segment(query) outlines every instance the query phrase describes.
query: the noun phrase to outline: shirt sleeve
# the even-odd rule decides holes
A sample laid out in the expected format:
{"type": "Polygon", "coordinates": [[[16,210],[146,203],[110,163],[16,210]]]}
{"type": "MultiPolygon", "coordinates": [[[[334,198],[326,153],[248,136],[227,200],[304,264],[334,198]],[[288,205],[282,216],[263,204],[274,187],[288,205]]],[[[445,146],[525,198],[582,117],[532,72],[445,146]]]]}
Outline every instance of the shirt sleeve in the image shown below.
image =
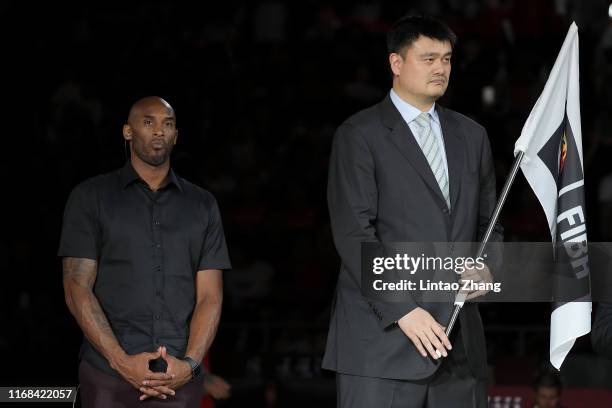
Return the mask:
{"type": "Polygon", "coordinates": [[[231,269],[231,265],[228,253],[220,212],[216,200],[213,198],[208,206],[208,224],[206,230],[206,234],[200,254],[198,270],[213,269],[217,269],[224,270],[231,269]]]}
{"type": "Polygon", "coordinates": [[[68,199],[64,212],[62,228],[58,256],[65,257],[85,258],[97,260],[99,256],[100,234],[98,224],[97,196],[91,183],[82,183],[73,189],[68,199]]]}

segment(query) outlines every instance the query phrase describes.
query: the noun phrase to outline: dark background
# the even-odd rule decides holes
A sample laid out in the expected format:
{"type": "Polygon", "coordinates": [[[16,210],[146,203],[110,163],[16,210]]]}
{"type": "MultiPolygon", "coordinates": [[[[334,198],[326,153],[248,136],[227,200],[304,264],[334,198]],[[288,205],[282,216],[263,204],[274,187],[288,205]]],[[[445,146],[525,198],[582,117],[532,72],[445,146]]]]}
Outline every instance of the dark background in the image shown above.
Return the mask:
{"type": "MultiPolygon", "coordinates": [[[[590,241],[611,241],[612,173],[612,141],[610,115],[612,104],[612,26],[606,1],[471,0],[302,2],[230,1],[177,5],[164,2],[62,6],[57,3],[3,2],[0,6],[2,137],[2,209],[0,309],[1,385],[75,385],[80,332],[64,304],[60,262],[56,256],[64,204],[71,189],[85,178],[113,170],[126,160],[121,130],[131,103],[146,95],[160,95],[175,106],[180,134],[171,162],[179,175],[214,192],[221,208],[234,270],[225,275],[225,301],[221,326],[210,354],[212,369],[232,382],[235,394],[225,406],[295,406],[321,406],[334,403],[334,376],[319,369],[339,262],[331,240],[325,193],[329,148],[335,128],[352,113],[378,102],[390,88],[384,34],[392,22],[408,12],[423,11],[443,18],[458,35],[449,90],[441,103],[472,117],[487,128],[494,152],[499,190],[513,161],[513,146],[555,60],[572,19],[580,28],[581,105],[590,241]],[[484,88],[496,96],[489,103],[483,99],[484,88]]],[[[492,384],[530,384],[538,367],[548,359],[549,304],[484,304],[481,309],[486,327],[492,384]]],[[[520,174],[502,214],[507,240],[544,241],[551,239],[542,209],[520,174]]],[[[588,335],[578,341],[571,354],[581,361],[568,363],[562,372],[568,385],[595,386],[595,381],[581,376],[574,366],[603,363],[593,356],[588,335]]]]}

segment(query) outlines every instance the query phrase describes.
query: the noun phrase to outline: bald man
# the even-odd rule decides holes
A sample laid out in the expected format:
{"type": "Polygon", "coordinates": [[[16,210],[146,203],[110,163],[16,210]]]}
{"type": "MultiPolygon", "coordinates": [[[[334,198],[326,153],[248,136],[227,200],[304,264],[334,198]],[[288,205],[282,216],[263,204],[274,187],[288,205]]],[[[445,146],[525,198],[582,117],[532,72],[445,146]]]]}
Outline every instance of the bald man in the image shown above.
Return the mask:
{"type": "Polygon", "coordinates": [[[121,169],[86,180],[74,188],[66,204],[59,253],[63,260],[63,281],[66,304],[85,335],[80,354],[79,373],[82,407],[139,407],[144,406],[198,407],[202,395],[203,381],[200,364],[214,337],[220,317],[222,298],[222,271],[230,266],[220,214],[215,198],[207,191],[177,176],[170,167],[170,155],[178,136],[174,109],[160,97],[146,97],[136,102],[130,110],[127,123],[123,127],[123,136],[130,147],[130,159],[121,169]]]}

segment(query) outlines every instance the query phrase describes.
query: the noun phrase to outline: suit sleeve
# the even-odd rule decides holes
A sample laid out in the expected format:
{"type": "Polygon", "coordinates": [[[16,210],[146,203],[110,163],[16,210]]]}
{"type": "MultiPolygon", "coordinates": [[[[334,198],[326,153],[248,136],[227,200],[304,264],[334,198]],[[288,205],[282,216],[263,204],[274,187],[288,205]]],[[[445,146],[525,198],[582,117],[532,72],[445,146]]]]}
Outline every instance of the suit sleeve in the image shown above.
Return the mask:
{"type": "MultiPolygon", "coordinates": [[[[496,180],[494,164],[489,139],[485,130],[483,128],[483,136],[481,157],[479,206],[478,225],[478,238],[479,243],[483,239],[497,201],[496,194],[496,180]]],[[[492,263],[489,267],[493,273],[501,267],[503,255],[501,251],[501,246],[489,246],[487,252],[492,263]]],[[[497,221],[490,237],[489,242],[503,242],[503,227],[497,221]]]]}
{"type": "Polygon", "coordinates": [[[609,358],[612,358],[612,303],[600,303],[593,326],[591,335],[591,339],[593,347],[596,352],[609,358]]]}
{"type": "MultiPolygon", "coordinates": [[[[361,242],[374,242],[380,244],[375,227],[378,207],[378,190],[376,182],[375,163],[370,149],[360,131],[352,125],[345,123],[338,128],[333,141],[330,163],[327,194],[333,238],[344,268],[348,271],[351,279],[357,287],[361,289],[361,242]]],[[[372,311],[378,319],[381,329],[387,328],[417,306],[413,299],[407,299],[407,303],[390,303],[374,301],[366,299],[372,311]]]]}

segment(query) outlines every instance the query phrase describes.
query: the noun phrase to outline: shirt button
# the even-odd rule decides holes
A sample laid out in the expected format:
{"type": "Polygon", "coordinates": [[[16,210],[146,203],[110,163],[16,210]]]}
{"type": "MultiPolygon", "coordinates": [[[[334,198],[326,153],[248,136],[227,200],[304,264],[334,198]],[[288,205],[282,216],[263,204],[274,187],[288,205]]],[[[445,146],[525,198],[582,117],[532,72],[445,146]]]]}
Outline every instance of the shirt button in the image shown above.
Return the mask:
{"type": "Polygon", "coordinates": [[[155,226],[156,225],[160,225],[160,221],[156,219],[154,221],[155,226]]]}
{"type": "Polygon", "coordinates": [[[158,314],[154,316],[155,318],[155,320],[160,320],[160,315],[158,314]]]}
{"type": "Polygon", "coordinates": [[[157,271],[161,271],[161,266],[157,266],[156,270],[157,268],[157,271]]]}
{"type": "Polygon", "coordinates": [[[155,243],[155,247],[159,249],[160,247],[161,249],[161,244],[157,243],[156,245],[155,243]]]}
{"type": "Polygon", "coordinates": [[[155,292],[156,296],[159,296],[157,297],[161,296],[161,291],[160,290],[156,290],[155,292]]]}

